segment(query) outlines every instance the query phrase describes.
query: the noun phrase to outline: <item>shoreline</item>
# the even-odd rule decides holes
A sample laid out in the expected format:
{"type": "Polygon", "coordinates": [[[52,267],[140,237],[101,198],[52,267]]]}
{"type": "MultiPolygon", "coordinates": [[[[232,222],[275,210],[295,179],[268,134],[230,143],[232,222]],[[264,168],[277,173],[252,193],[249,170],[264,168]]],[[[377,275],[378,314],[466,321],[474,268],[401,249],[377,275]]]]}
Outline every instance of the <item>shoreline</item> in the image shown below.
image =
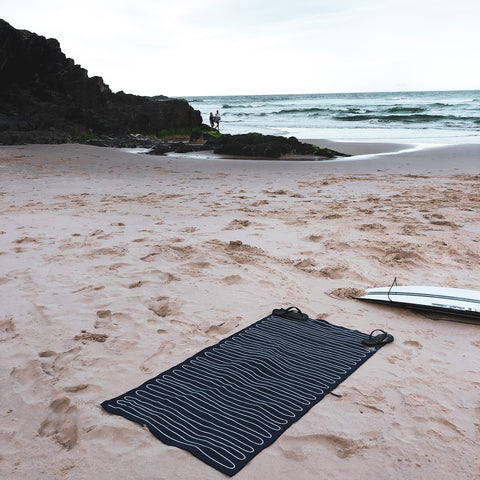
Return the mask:
{"type": "Polygon", "coordinates": [[[325,139],[300,139],[300,141],[328,148],[348,154],[357,156],[360,155],[370,155],[395,152],[414,147],[416,145],[409,143],[392,143],[388,142],[384,143],[380,142],[343,142],[325,139]]]}
{"type": "Polygon", "coordinates": [[[73,144],[0,146],[1,204],[0,251],[0,406],[1,476],[12,480],[109,478],[126,477],[147,480],[157,476],[187,480],[226,478],[188,453],[162,443],[138,425],[102,410],[99,403],[122,394],[270,313],[273,308],[296,306],[314,318],[368,333],[379,327],[396,337],[336,389],[341,398],[328,395],[234,477],[239,480],[317,479],[319,471],[332,480],[368,478],[374,468],[379,480],[418,478],[441,480],[470,477],[478,466],[479,431],[475,421],[480,393],[480,331],[479,326],[432,319],[410,310],[369,304],[352,299],[356,291],[391,284],[395,276],[402,285],[432,285],[478,289],[480,194],[478,190],[480,145],[447,146],[415,151],[378,151],[381,146],[358,145],[360,158],[320,161],[196,159],[186,155],[158,156],[128,153],[119,149],[73,144]]]}
{"type": "Polygon", "coordinates": [[[480,157],[480,144],[438,145],[426,145],[416,146],[411,144],[354,142],[335,142],[324,140],[300,139],[303,141],[323,147],[331,148],[353,156],[347,157],[338,157],[331,159],[326,159],[311,157],[291,157],[285,156],[279,159],[272,159],[252,157],[238,157],[214,154],[210,151],[196,152],[189,154],[168,154],[166,158],[173,159],[182,157],[185,161],[230,162],[241,165],[246,162],[264,164],[272,164],[276,163],[298,165],[315,163],[317,171],[334,173],[347,172],[358,173],[362,172],[373,174],[378,171],[399,174],[409,171],[416,174],[423,173],[453,174],[463,172],[472,174],[479,173],[480,169],[474,160],[480,157]]]}

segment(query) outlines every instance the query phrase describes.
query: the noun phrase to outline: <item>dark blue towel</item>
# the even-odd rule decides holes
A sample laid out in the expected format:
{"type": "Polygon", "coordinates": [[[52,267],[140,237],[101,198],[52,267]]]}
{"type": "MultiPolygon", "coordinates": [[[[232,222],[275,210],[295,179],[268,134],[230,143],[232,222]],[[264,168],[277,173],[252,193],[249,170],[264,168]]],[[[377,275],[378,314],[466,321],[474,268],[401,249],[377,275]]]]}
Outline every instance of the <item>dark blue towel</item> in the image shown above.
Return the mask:
{"type": "Polygon", "coordinates": [[[282,317],[272,314],[197,354],[127,393],[102,403],[103,408],[147,427],[152,434],[167,444],[183,448],[213,467],[230,476],[238,472],[256,455],[275,441],[284,431],[344,380],[381,347],[367,348],[361,342],[368,334],[333,325],[323,320],[301,320],[282,317]]]}

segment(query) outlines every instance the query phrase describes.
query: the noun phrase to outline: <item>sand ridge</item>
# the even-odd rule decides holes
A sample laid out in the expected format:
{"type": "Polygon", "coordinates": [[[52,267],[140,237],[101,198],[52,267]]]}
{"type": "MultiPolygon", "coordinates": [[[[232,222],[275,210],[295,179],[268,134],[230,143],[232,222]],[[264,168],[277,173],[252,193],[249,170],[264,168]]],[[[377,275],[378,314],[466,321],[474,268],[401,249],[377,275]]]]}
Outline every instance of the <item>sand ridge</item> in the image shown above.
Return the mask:
{"type": "Polygon", "coordinates": [[[269,313],[275,307],[296,305],[310,315],[365,332],[381,327],[395,334],[396,341],[382,350],[338,388],[341,398],[328,396],[238,474],[235,478],[318,478],[319,471],[331,478],[366,478],[376,465],[376,478],[474,478],[478,471],[480,332],[478,326],[436,321],[409,311],[364,304],[351,298],[365,288],[390,284],[395,276],[401,284],[427,284],[478,289],[479,231],[479,172],[470,146],[347,162],[294,162],[202,160],[187,157],[134,155],[111,149],[74,145],[1,147],[0,310],[1,377],[0,386],[0,473],[6,478],[155,478],[219,478],[224,477],[187,453],[165,445],[133,423],[100,410],[100,402],[128,390],[269,313]],[[459,162],[448,161],[452,150],[459,162]]]}

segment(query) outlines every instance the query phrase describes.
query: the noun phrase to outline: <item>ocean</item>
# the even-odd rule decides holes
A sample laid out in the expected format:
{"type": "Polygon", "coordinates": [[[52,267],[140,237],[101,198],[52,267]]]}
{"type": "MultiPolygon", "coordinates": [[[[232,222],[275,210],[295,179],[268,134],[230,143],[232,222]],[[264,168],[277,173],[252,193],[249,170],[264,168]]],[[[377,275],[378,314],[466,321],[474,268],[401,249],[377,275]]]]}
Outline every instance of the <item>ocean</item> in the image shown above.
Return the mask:
{"type": "Polygon", "coordinates": [[[220,129],[222,133],[236,134],[252,132],[296,137],[300,139],[326,139],[335,141],[413,143],[418,144],[443,144],[480,143],[480,90],[468,91],[438,91],[370,93],[312,94],[185,97],[193,107],[201,112],[204,123],[209,123],[209,113],[219,110],[221,117],[220,129]]]}

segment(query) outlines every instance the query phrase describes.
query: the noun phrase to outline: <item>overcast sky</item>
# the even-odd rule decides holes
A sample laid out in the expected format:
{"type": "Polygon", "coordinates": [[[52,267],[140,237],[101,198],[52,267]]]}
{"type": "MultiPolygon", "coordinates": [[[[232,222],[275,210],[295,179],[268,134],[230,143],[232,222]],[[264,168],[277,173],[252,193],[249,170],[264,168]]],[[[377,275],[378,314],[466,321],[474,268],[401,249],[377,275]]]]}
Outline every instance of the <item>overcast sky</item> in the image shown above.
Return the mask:
{"type": "Polygon", "coordinates": [[[421,90],[480,89],[480,0],[135,0],[0,0],[0,16],[14,27],[57,39],[64,53],[88,70],[89,76],[100,75],[112,90],[144,95],[164,94],[169,96],[347,92],[421,90]]]}

